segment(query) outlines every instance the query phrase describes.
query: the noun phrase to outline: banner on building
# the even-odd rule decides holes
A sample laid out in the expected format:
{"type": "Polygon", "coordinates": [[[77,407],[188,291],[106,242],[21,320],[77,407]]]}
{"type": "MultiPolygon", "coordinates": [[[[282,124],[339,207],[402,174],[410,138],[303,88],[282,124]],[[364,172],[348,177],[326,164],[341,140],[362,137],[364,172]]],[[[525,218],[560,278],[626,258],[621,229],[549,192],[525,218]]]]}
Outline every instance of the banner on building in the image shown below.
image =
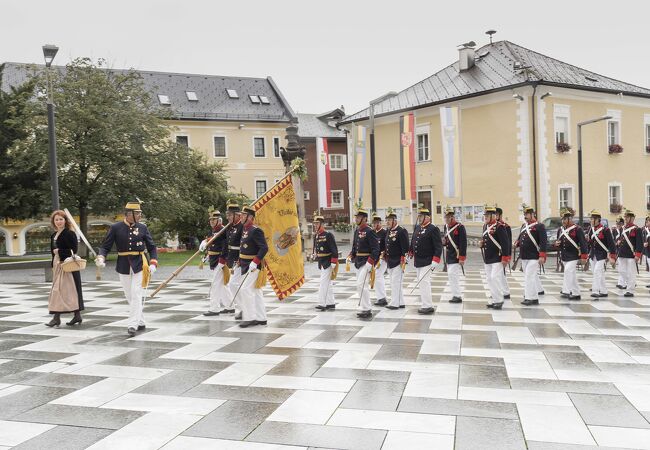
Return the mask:
{"type": "Polygon", "coordinates": [[[445,197],[451,198],[460,196],[461,184],[460,140],[459,119],[459,107],[440,107],[440,114],[443,160],[443,193],[445,197]]]}
{"type": "Polygon", "coordinates": [[[291,175],[287,175],[276,184],[256,201],[253,205],[256,211],[255,223],[264,231],[269,250],[264,260],[270,284],[280,301],[295,292],[304,282],[304,268],[301,247],[301,238],[295,192],[291,175]]]}
{"type": "Polygon", "coordinates": [[[327,208],[331,207],[331,195],[330,172],[330,165],[327,139],[319,137],[316,140],[316,146],[318,158],[317,165],[318,203],[319,208],[327,208]]]}
{"type": "Polygon", "coordinates": [[[353,126],[352,129],[353,135],[355,164],[354,181],[354,198],[356,202],[363,199],[365,168],[366,146],[366,128],[362,126],[353,126]]]}
{"type": "Polygon", "coordinates": [[[415,132],[414,115],[411,113],[404,116],[400,116],[400,176],[401,200],[416,200],[415,172],[415,152],[414,148],[415,132]]]}

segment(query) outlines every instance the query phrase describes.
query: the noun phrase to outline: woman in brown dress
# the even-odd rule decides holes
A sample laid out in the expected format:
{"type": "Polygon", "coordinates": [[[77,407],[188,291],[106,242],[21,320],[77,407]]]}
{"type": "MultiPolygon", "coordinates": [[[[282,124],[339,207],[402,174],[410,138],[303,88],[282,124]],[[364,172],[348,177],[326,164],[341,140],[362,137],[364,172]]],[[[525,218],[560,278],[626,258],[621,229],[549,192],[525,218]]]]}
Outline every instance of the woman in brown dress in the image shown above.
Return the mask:
{"type": "Polygon", "coordinates": [[[74,316],[72,320],[66,323],[69,327],[83,322],[80,312],[84,307],[81,284],[80,271],[70,272],[64,272],[60,265],[67,258],[77,253],[78,245],[78,240],[70,222],[63,211],[57,210],[51,214],[51,225],[55,231],[51,237],[51,245],[53,276],[52,288],[49,297],[49,311],[53,316],[52,320],[45,325],[49,327],[58,327],[61,323],[59,314],[73,312],[74,316]]]}

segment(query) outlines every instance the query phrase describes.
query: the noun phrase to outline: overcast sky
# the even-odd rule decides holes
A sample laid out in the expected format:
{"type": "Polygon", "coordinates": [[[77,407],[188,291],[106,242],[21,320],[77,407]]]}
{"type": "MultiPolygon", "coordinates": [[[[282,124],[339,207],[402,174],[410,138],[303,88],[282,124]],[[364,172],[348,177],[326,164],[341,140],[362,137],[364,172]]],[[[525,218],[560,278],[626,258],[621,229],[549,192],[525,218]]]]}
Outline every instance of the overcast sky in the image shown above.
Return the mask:
{"type": "Polygon", "coordinates": [[[482,45],[488,42],[485,31],[491,28],[498,30],[494,40],[506,40],[598,73],[650,88],[650,66],[648,30],[650,2],[643,0],[546,0],[542,2],[464,0],[449,2],[397,0],[331,0],[325,1],[295,0],[238,0],[225,2],[213,0],[112,0],[108,2],[69,0],[4,0],[0,5],[0,61],[42,62],[41,45],[51,43],[61,47],[55,63],[64,64],[77,57],[106,58],[113,67],[220,75],[272,77],[296,112],[319,113],[344,105],[348,114],[367,106],[367,102],[391,90],[399,91],[427,77],[457,59],[457,44],[473,40],[482,45]]]}

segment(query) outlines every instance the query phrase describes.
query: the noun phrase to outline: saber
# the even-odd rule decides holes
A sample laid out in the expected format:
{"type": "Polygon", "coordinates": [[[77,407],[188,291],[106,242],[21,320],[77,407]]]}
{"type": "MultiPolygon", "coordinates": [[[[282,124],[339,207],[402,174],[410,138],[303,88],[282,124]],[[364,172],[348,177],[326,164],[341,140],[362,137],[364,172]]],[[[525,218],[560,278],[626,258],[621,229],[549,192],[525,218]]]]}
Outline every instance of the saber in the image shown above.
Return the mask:
{"type": "Polygon", "coordinates": [[[463,275],[464,277],[465,275],[464,264],[460,264],[463,275]]]}
{"type": "MultiPolygon", "coordinates": [[[[67,208],[64,208],[64,212],[69,220],[73,225],[77,234],[81,239],[95,259],[98,257],[96,253],[79,227],[71,214],[67,208]]],[[[96,269],[96,280],[101,280],[101,272],[99,266],[96,269]]]]}
{"type": "Polygon", "coordinates": [[[409,294],[410,295],[412,294],[414,290],[418,287],[421,281],[427,276],[435,270],[435,267],[425,272],[425,273],[416,284],[412,289],[409,294]]]}
{"type": "Polygon", "coordinates": [[[367,270],[366,271],[366,275],[365,273],[364,279],[362,285],[362,290],[360,294],[358,305],[359,307],[360,305],[363,293],[365,289],[365,282],[367,278],[369,269],[367,270]]]}
{"type": "Polygon", "coordinates": [[[244,283],[250,274],[252,272],[249,270],[244,278],[241,282],[228,308],[226,309],[231,309],[240,290],[244,283]]]}

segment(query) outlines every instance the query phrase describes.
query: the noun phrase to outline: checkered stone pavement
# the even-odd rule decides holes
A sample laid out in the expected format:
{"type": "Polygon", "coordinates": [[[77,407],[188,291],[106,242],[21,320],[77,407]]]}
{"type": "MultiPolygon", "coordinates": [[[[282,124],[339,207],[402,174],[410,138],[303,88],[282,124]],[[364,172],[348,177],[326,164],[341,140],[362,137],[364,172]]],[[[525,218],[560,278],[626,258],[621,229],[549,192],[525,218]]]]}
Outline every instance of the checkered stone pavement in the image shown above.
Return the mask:
{"type": "MultiPolygon", "coordinates": [[[[442,299],[434,316],[417,315],[417,297],[409,294],[416,282],[413,271],[405,275],[406,310],[375,309],[373,320],[356,319],[357,300],[352,273],[341,273],[335,285],[336,311],[316,312],[317,280],[311,280],[294,296],[281,303],[265,288],[269,325],[240,329],[232,316],[204,317],[208,280],[179,280],[146,305],[147,330],[130,339],[126,334],[127,308],[118,282],[88,282],[83,285],[87,307],[81,327],[46,328],[48,284],[0,284],[0,448],[39,449],[43,448],[234,449],[326,448],[345,449],[531,449],[650,448],[650,300],[648,275],[642,272],[636,297],[629,299],[613,289],[608,298],[594,301],[588,298],[590,274],[580,272],[584,300],[572,303],[559,297],[562,274],[548,273],[542,277],[546,293],[539,306],[521,307],[523,275],[520,271],[508,275],[513,298],[499,311],[485,309],[487,294],[483,272],[467,270],[464,304],[448,304],[444,273],[434,273],[434,299],[442,299]]],[[[615,273],[607,271],[608,285],[615,286],[615,273]]]]}

